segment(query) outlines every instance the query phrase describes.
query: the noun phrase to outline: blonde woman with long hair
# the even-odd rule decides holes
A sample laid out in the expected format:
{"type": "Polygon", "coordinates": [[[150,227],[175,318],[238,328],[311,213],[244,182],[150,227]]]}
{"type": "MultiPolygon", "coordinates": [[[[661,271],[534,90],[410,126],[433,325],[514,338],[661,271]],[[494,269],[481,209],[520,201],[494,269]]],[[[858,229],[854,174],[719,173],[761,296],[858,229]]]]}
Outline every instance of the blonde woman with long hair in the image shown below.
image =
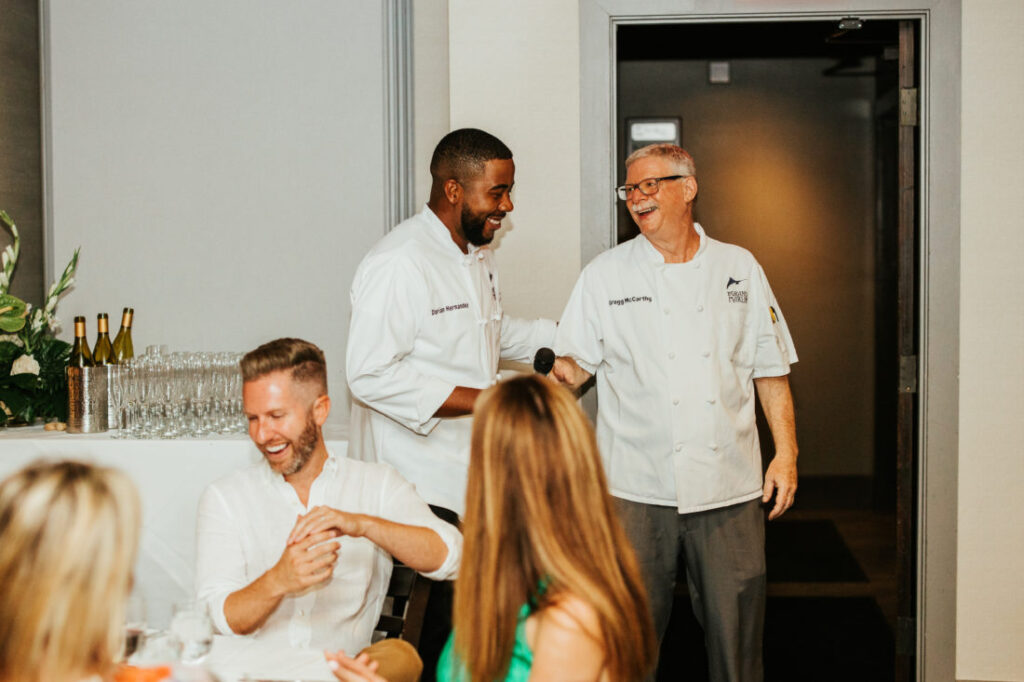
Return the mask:
{"type": "MultiPolygon", "coordinates": [[[[440,682],[493,682],[497,680],[617,682],[643,679],[653,669],[656,641],[636,558],[616,517],[591,426],[568,391],[537,375],[508,380],[482,394],[475,408],[464,526],[464,554],[455,590],[454,631],[437,669],[440,682]]],[[[331,656],[338,678],[344,680],[375,679],[362,660],[331,656]]]]}
{"type": "Polygon", "coordinates": [[[120,471],[68,461],[30,465],[0,483],[0,682],[99,682],[111,679],[124,644],[124,610],[130,586],[139,533],[140,505],[134,484],[120,471]]]}

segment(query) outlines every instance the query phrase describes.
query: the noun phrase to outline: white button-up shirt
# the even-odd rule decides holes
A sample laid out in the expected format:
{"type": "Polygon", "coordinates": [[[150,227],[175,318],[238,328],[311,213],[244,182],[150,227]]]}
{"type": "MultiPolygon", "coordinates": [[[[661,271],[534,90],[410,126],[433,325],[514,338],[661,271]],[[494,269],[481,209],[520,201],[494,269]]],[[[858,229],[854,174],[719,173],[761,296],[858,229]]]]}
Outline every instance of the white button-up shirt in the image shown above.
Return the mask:
{"type": "Polygon", "coordinates": [[[390,463],[412,482],[427,502],[463,513],[472,417],[440,419],[433,416],[457,385],[484,389],[497,381],[499,358],[529,362],[538,348],[554,344],[555,323],[549,320],[523,321],[503,315],[498,276],[491,248],[469,246],[469,253],[463,254],[444,225],[428,207],[399,225],[370,250],[356,271],[351,291],[352,311],[347,351],[347,377],[353,400],[352,422],[353,456],[390,463]]]}
{"type": "MultiPolygon", "coordinates": [[[[314,506],[326,506],[347,512],[368,514],[409,525],[428,527],[437,532],[449,550],[442,567],[426,576],[440,581],[454,578],[461,554],[462,538],[457,529],[437,518],[408,482],[389,466],[338,458],[330,454],[310,491],[308,508],[301,503],[293,487],[261,461],[210,484],[200,500],[197,524],[197,596],[209,606],[212,618],[221,633],[232,634],[224,614],[224,602],[230,594],[247,586],[278,562],[298,516],[314,506]]],[[[341,537],[339,555],[331,579],[302,593],[285,597],[261,628],[251,636],[267,641],[268,645],[356,652],[368,645],[379,616],[392,571],[393,558],[367,538],[341,537]]]]}
{"type": "Polygon", "coordinates": [[[560,321],[555,349],[559,355],[572,355],[580,365],[596,376],[599,401],[597,435],[613,495],[638,502],[678,507],[680,514],[721,507],[753,499],[762,493],[762,465],[755,419],[753,378],[786,375],[797,357],[785,320],[759,264],[747,250],[708,238],[699,224],[700,247],[691,262],[669,264],[643,235],[598,256],[583,270],[560,321]]]}

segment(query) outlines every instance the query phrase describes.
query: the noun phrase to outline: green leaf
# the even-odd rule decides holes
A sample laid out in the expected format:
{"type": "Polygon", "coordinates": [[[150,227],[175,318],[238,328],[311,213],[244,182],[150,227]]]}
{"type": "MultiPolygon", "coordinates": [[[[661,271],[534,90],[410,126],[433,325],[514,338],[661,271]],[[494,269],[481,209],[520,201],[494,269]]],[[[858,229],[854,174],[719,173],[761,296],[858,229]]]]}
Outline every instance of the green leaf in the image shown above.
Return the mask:
{"type": "Polygon", "coordinates": [[[0,386],[13,387],[31,391],[39,386],[39,377],[33,374],[18,374],[5,377],[0,381],[0,386]]]}
{"type": "Polygon", "coordinates": [[[23,353],[23,349],[14,343],[9,341],[0,341],[0,368],[6,368],[6,370],[0,369],[5,375],[11,362],[23,353]]]}
{"type": "Polygon", "coordinates": [[[34,352],[34,356],[40,365],[39,379],[41,388],[36,392],[35,415],[46,419],[54,418],[66,422],[68,405],[66,370],[71,349],[71,345],[54,337],[46,336],[41,338],[34,352]]]}
{"type": "Polygon", "coordinates": [[[19,331],[25,326],[26,306],[25,302],[14,296],[7,294],[0,294],[0,326],[0,330],[7,333],[11,333],[19,331]]]}
{"type": "Polygon", "coordinates": [[[29,404],[30,400],[28,396],[22,391],[12,387],[8,387],[0,386],[0,399],[8,408],[11,412],[13,416],[19,416],[29,404]]]}

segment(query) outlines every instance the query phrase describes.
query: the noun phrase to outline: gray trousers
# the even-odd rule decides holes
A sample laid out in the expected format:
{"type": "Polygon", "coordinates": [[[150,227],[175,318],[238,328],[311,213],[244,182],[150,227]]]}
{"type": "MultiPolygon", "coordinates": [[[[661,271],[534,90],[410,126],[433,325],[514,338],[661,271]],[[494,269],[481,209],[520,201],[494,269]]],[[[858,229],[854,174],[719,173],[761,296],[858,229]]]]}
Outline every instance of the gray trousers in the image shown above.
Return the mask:
{"type": "Polygon", "coordinates": [[[760,682],[764,679],[762,654],[766,590],[765,545],[765,520],[759,499],[723,508],[681,515],[674,507],[651,505],[615,498],[617,509],[627,534],[632,540],[646,585],[656,631],[660,644],[671,616],[679,560],[685,561],[687,581],[694,614],[704,630],[711,682],[760,682]]]}

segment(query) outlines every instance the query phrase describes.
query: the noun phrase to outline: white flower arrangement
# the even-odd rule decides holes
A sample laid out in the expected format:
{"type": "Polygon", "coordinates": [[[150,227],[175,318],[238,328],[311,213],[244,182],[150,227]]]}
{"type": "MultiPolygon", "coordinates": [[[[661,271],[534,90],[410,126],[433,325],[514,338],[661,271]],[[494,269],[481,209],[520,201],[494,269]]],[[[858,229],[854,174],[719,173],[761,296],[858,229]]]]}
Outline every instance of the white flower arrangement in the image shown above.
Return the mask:
{"type": "Polygon", "coordinates": [[[0,413],[0,425],[10,422],[31,423],[39,418],[65,420],[67,411],[67,387],[65,374],[71,345],[54,337],[59,325],[55,312],[60,296],[73,285],[79,252],[77,248],[63,273],[50,287],[42,307],[35,307],[8,292],[20,251],[20,235],[13,221],[6,212],[0,210],[0,224],[8,228],[14,239],[0,254],[0,403],[4,408],[0,413]]]}
{"type": "Polygon", "coordinates": [[[12,364],[10,372],[11,376],[22,374],[26,374],[39,375],[40,369],[40,365],[32,355],[27,354],[23,354],[16,359],[12,364]]]}

